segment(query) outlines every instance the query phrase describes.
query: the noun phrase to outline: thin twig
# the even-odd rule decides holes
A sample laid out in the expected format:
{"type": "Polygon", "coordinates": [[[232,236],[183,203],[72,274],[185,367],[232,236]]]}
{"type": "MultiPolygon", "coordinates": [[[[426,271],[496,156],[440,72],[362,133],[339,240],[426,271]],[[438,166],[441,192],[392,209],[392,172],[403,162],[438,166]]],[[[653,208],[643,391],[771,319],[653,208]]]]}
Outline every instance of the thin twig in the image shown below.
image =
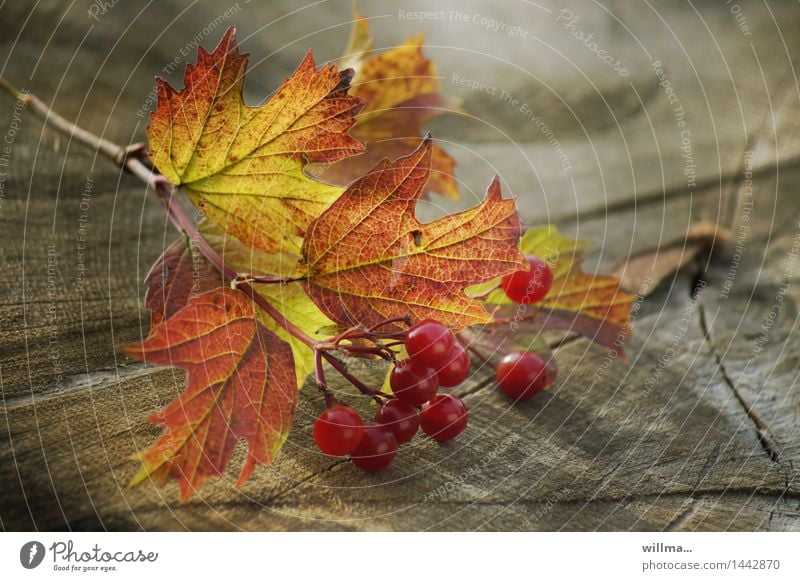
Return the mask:
{"type": "Polygon", "coordinates": [[[315,349],[314,354],[314,360],[315,378],[318,388],[325,398],[325,402],[326,408],[330,408],[337,404],[334,396],[326,382],[322,362],[322,356],[323,352],[315,349]]]}
{"type": "MultiPolygon", "coordinates": [[[[187,236],[209,262],[223,274],[227,279],[236,280],[239,274],[225,262],[198,231],[193,220],[175,199],[174,192],[176,187],[163,176],[156,173],[137,157],[128,155],[129,150],[112,142],[99,137],[69,121],[55,112],[35,95],[18,90],[6,80],[0,78],[0,88],[25,103],[26,108],[38,115],[48,125],[70,136],[77,141],[95,149],[120,167],[135,175],[157,194],[164,205],[171,223],[182,233],[187,236]]],[[[289,321],[262,296],[257,293],[249,284],[243,282],[235,285],[237,289],[251,298],[263,310],[290,334],[307,345],[314,347],[315,341],[298,327],[289,321]]]]}
{"type": "Polygon", "coordinates": [[[325,358],[331,366],[365,395],[372,397],[378,404],[382,403],[381,398],[391,399],[395,396],[376,390],[369,387],[356,377],[349,373],[343,363],[337,358],[328,352],[320,351],[321,356],[325,358]]]}
{"type": "Polygon", "coordinates": [[[411,319],[409,315],[405,315],[384,320],[374,325],[367,330],[370,332],[374,332],[380,327],[398,322],[402,322],[406,324],[406,326],[411,326],[411,319]]]}
{"type": "Polygon", "coordinates": [[[303,279],[288,277],[283,277],[272,275],[261,275],[240,273],[235,280],[231,281],[232,286],[237,286],[243,283],[254,284],[286,284],[298,281],[303,279]]]}

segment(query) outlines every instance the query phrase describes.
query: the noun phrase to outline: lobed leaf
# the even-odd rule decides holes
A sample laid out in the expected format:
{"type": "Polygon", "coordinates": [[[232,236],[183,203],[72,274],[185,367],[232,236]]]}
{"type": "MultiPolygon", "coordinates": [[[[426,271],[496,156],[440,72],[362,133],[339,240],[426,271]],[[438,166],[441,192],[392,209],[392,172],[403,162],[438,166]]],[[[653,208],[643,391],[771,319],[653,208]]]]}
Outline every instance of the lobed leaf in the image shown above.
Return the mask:
{"type": "Polygon", "coordinates": [[[336,322],[345,325],[369,324],[410,313],[415,320],[431,317],[453,328],[488,322],[492,319],[481,303],[465,294],[466,287],[518,270],[526,264],[517,246],[520,234],[520,223],[513,200],[503,199],[498,180],[493,181],[483,202],[474,208],[425,224],[420,223],[415,216],[416,205],[425,188],[430,172],[432,145],[429,138],[414,153],[393,162],[386,159],[349,187],[309,228],[303,246],[306,291],[323,312],[336,322]]]}
{"type": "Polygon", "coordinates": [[[187,387],[180,396],[151,418],[151,422],[163,427],[163,433],[151,447],[140,454],[142,467],[131,481],[131,487],[151,479],[162,485],[170,477],[179,481],[182,500],[188,499],[208,477],[222,475],[230,461],[236,444],[241,438],[248,443],[247,457],[236,485],[247,481],[255,465],[270,463],[288,435],[297,399],[293,357],[290,347],[258,321],[252,301],[242,293],[228,288],[218,288],[190,298],[184,307],[152,329],[150,334],[141,344],[124,347],[130,355],[151,363],[182,368],[188,372],[187,387]]]}
{"type": "MultiPolygon", "coordinates": [[[[422,127],[433,118],[458,108],[457,100],[442,96],[434,62],[424,56],[422,48],[424,38],[421,34],[409,39],[401,45],[376,54],[372,51],[374,42],[369,32],[367,19],[356,10],[354,22],[347,48],[340,62],[341,67],[354,69],[355,75],[350,93],[365,100],[365,106],[358,116],[351,133],[368,147],[364,154],[342,160],[323,170],[320,175],[326,179],[348,184],[384,158],[394,159],[408,154],[418,147],[423,136],[422,127]]],[[[452,199],[458,199],[458,188],[454,177],[455,160],[434,143],[431,175],[427,189],[438,192],[452,199]]]]}
{"type": "Polygon", "coordinates": [[[151,114],[147,130],[151,157],[158,170],[175,185],[183,185],[190,198],[208,217],[244,243],[268,251],[299,251],[301,237],[309,223],[341,192],[340,188],[317,182],[303,173],[306,162],[332,162],[362,152],[365,147],[347,133],[364,101],[348,94],[351,72],[340,72],[331,64],[317,69],[310,51],[297,69],[265,103],[254,108],[244,104],[242,91],[248,56],[239,52],[235,39],[235,28],[231,27],[211,54],[199,47],[197,64],[187,66],[183,90],[177,91],[157,77],[158,108],[151,114]]]}
{"type": "MultiPolygon", "coordinates": [[[[222,275],[193,247],[190,241],[182,238],[170,245],[151,270],[146,279],[147,292],[145,305],[152,310],[151,328],[181,309],[193,296],[225,286],[222,275]]],[[[268,274],[290,278],[296,275],[297,257],[287,254],[267,254],[255,248],[248,248],[236,239],[226,235],[222,229],[208,222],[202,222],[199,226],[200,232],[213,249],[237,272],[256,275],[268,274]]],[[[285,284],[254,284],[255,290],[290,321],[310,336],[314,337],[333,324],[307,296],[299,281],[285,284]]],[[[291,335],[271,318],[257,308],[257,317],[262,324],[290,344],[294,357],[298,388],[302,387],[307,377],[313,370],[313,352],[308,346],[291,335]]]]}

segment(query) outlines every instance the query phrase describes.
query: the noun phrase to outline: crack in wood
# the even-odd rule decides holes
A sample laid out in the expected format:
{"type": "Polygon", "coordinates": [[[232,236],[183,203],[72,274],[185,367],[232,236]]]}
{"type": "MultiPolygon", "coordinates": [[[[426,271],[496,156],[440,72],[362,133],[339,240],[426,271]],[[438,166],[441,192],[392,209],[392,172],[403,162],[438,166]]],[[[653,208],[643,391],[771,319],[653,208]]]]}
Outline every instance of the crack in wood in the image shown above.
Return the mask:
{"type": "Polygon", "coordinates": [[[700,325],[706,342],[717,365],[724,382],[729,388],[741,408],[753,424],[758,442],[770,460],[778,466],[786,481],[787,489],[789,484],[789,477],[781,461],[780,451],[776,449],[766,436],[769,432],[769,427],[746,400],[737,388],[735,383],[729,375],[723,362],[715,346],[710,327],[708,323],[705,306],[699,303],[698,308],[700,325]]]}

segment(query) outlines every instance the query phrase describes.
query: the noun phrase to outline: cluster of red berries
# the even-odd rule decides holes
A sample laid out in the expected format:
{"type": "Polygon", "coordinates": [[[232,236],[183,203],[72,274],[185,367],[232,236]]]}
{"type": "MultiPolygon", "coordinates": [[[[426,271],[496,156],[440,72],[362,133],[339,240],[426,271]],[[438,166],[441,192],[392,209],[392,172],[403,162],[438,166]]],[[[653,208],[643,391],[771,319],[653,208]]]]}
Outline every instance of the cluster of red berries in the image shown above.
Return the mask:
{"type": "MultiPolygon", "coordinates": [[[[456,387],[469,376],[471,364],[467,351],[454,337],[450,329],[436,321],[427,319],[412,325],[402,339],[409,358],[395,362],[389,378],[392,395],[381,404],[372,422],[365,424],[353,408],[340,404],[333,405],[321,413],[314,423],[313,433],[316,444],[324,454],[341,457],[348,456],[357,467],[372,472],[384,469],[393,461],[399,445],[409,442],[421,428],[430,437],[441,442],[452,440],[466,428],[468,421],[467,408],[461,399],[451,393],[439,393],[439,389],[456,387]]],[[[554,361],[547,362],[537,353],[524,351],[512,353],[504,357],[496,369],[496,375],[501,391],[515,399],[529,399],[547,388],[554,381],[557,370],[554,361]]],[[[514,273],[502,279],[501,286],[508,297],[515,302],[526,304],[538,302],[548,295],[554,276],[547,264],[539,258],[528,256],[530,270],[514,273]]]]}
{"type": "MultiPolygon", "coordinates": [[[[555,379],[557,368],[553,358],[546,362],[538,353],[523,351],[508,354],[501,361],[496,370],[496,377],[502,392],[514,399],[530,399],[550,386],[555,379]]],[[[526,256],[530,266],[529,271],[519,271],[501,279],[501,286],[508,298],[515,302],[523,304],[533,304],[545,298],[550,290],[553,280],[553,274],[546,262],[535,256],[526,256]]]]}
{"type": "Polygon", "coordinates": [[[349,456],[356,466],[367,471],[378,471],[387,467],[393,460],[399,445],[409,442],[421,427],[427,435],[440,442],[452,440],[464,430],[468,422],[467,408],[461,399],[451,394],[438,394],[439,387],[455,387],[469,375],[470,359],[463,347],[456,342],[450,330],[439,322],[428,319],[416,324],[409,329],[404,343],[409,357],[396,363],[390,374],[390,385],[394,397],[384,402],[378,410],[372,423],[364,424],[356,411],[346,405],[337,405],[323,411],[314,424],[314,438],[321,452],[334,456],[349,456]]]}

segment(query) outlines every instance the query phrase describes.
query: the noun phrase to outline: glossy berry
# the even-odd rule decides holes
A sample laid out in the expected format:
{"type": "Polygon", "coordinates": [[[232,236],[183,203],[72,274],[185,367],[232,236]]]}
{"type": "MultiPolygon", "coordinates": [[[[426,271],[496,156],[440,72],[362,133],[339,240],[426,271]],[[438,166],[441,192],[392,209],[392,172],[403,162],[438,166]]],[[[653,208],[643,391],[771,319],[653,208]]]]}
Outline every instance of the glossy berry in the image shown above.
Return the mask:
{"type": "Polygon", "coordinates": [[[464,381],[469,374],[471,365],[469,356],[466,350],[457,342],[454,346],[452,354],[447,360],[445,364],[437,369],[437,376],[438,382],[441,387],[455,387],[464,381]]]}
{"type": "Polygon", "coordinates": [[[438,394],[434,399],[424,405],[420,412],[420,424],[424,432],[437,441],[444,442],[454,439],[466,428],[468,421],[468,414],[466,406],[461,399],[451,394],[438,394]]]}
{"type": "Polygon", "coordinates": [[[501,285],[508,298],[515,302],[527,304],[539,302],[548,294],[553,282],[553,274],[547,263],[537,257],[530,255],[526,257],[531,269],[527,271],[519,271],[501,278],[501,285]]]}
{"type": "Polygon", "coordinates": [[[419,429],[419,418],[416,409],[410,405],[397,399],[390,399],[383,404],[377,412],[374,419],[376,423],[383,425],[394,433],[398,444],[406,443],[412,439],[419,429]]]}
{"type": "Polygon", "coordinates": [[[358,446],[351,454],[351,460],[358,468],[370,472],[374,472],[382,470],[389,466],[395,457],[398,445],[394,433],[384,425],[371,423],[364,426],[363,436],[358,446]]]}
{"type": "Polygon", "coordinates": [[[362,438],[364,431],[363,424],[357,412],[348,406],[337,405],[323,411],[314,423],[313,430],[313,437],[318,447],[323,453],[334,456],[344,456],[356,449],[362,438]]]}
{"type": "Polygon", "coordinates": [[[431,399],[436,393],[439,387],[435,371],[427,367],[421,366],[413,359],[408,359],[397,362],[390,375],[390,384],[392,391],[398,399],[410,405],[418,407],[431,399]]]}
{"type": "Polygon", "coordinates": [[[501,361],[496,370],[496,377],[503,392],[513,399],[528,399],[536,395],[548,386],[548,369],[544,360],[536,353],[526,351],[524,352],[516,352],[506,355],[501,361]]]}
{"type": "Polygon", "coordinates": [[[410,357],[423,366],[438,368],[452,353],[454,346],[454,338],[448,327],[436,321],[429,319],[425,319],[416,324],[409,329],[406,344],[406,349],[410,357]]]}

